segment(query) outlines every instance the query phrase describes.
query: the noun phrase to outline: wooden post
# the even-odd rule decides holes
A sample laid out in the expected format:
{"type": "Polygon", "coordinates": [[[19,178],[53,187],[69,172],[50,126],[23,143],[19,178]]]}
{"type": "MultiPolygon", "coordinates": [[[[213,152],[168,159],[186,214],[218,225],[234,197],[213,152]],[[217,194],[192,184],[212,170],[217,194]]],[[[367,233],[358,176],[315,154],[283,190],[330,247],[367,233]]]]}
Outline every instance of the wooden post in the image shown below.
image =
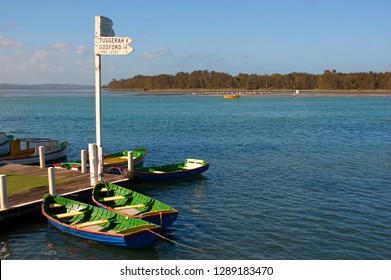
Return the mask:
{"type": "Polygon", "coordinates": [[[39,152],[40,164],[40,168],[45,168],[45,147],[43,146],[39,146],[39,152]]]}
{"type": "Polygon", "coordinates": [[[129,151],[128,154],[128,169],[131,174],[132,175],[134,167],[133,156],[133,155],[132,151],[129,151]]]}
{"type": "Polygon", "coordinates": [[[55,176],[55,169],[53,167],[49,167],[48,170],[49,189],[49,193],[52,195],[56,195],[56,191],[55,176]]]}
{"type": "Polygon", "coordinates": [[[0,175],[0,186],[1,204],[1,210],[5,210],[8,209],[8,203],[7,190],[7,186],[6,175],[0,175]]]}
{"type": "Polygon", "coordinates": [[[86,168],[87,162],[86,164],[87,160],[86,155],[86,150],[81,150],[81,173],[86,173],[86,168]]]}
{"type": "Polygon", "coordinates": [[[90,176],[90,180],[91,186],[95,186],[98,181],[98,148],[96,144],[89,144],[89,160],[90,176]]]}

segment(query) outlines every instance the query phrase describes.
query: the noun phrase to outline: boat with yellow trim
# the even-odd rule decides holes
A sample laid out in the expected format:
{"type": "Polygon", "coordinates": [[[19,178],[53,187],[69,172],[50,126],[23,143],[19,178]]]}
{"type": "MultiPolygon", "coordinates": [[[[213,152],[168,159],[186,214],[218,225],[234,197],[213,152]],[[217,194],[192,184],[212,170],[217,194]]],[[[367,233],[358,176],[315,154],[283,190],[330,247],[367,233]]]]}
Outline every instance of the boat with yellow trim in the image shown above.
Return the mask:
{"type": "Polygon", "coordinates": [[[240,97],[240,95],[238,94],[227,94],[223,95],[223,98],[226,99],[235,99],[240,97]]]}
{"type": "Polygon", "coordinates": [[[0,163],[26,164],[27,165],[36,165],[40,163],[39,151],[39,147],[42,146],[44,147],[45,162],[48,163],[58,162],[62,160],[67,158],[67,154],[69,143],[65,141],[54,140],[47,138],[21,138],[19,139],[13,139],[10,144],[10,148],[9,153],[0,156],[0,163]]]}

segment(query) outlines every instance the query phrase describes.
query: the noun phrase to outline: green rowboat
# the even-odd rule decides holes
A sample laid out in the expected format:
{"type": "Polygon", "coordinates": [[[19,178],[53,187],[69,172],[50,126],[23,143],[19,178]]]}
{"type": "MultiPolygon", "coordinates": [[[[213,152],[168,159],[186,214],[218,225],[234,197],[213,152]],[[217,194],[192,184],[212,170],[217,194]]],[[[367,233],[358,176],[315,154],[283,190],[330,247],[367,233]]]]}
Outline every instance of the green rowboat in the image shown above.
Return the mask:
{"type": "MultiPolygon", "coordinates": [[[[127,167],[128,161],[128,153],[132,151],[133,158],[133,162],[134,166],[141,165],[147,153],[147,149],[144,147],[138,147],[133,150],[116,152],[117,153],[108,154],[104,156],[104,169],[108,170],[109,168],[114,167],[127,167]]],[[[80,171],[81,167],[81,161],[74,162],[65,162],[53,164],[53,167],[61,169],[69,169],[76,170],[80,171]]],[[[88,166],[88,157],[87,159],[87,168],[88,166]]]]}
{"type": "Polygon", "coordinates": [[[119,186],[111,183],[99,183],[94,187],[93,192],[92,199],[96,205],[105,209],[134,218],[141,219],[165,227],[169,226],[177,219],[178,211],[172,207],[155,199],[131,190],[119,186]]]}
{"type": "Polygon", "coordinates": [[[159,237],[154,232],[162,228],[154,223],[149,223],[140,219],[136,219],[81,202],[58,196],[46,194],[43,199],[42,208],[42,213],[52,225],[61,230],[72,235],[91,240],[105,244],[133,248],[140,248],[151,244],[159,237]]]}

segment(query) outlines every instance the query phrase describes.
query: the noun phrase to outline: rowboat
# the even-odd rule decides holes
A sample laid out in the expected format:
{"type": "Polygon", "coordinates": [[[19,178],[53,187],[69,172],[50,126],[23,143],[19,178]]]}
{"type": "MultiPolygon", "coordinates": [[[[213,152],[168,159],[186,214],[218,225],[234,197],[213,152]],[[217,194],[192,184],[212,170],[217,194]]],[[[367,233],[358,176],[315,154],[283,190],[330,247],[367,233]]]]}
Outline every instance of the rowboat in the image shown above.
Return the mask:
{"type": "Polygon", "coordinates": [[[226,94],[228,95],[223,95],[223,98],[228,99],[235,99],[240,97],[240,95],[238,94],[226,94]]]}
{"type": "Polygon", "coordinates": [[[104,161],[104,166],[107,167],[127,165],[128,163],[128,153],[132,151],[133,159],[133,164],[136,165],[140,165],[143,161],[147,153],[147,149],[144,147],[138,147],[130,151],[122,151],[106,155],[105,154],[104,161]]]}
{"type": "Polygon", "coordinates": [[[10,151],[10,144],[14,137],[13,135],[6,135],[6,133],[4,132],[0,132],[0,155],[8,154],[10,151]]]}
{"type": "Polygon", "coordinates": [[[170,206],[150,197],[120,186],[110,183],[102,184],[104,183],[97,183],[93,190],[92,199],[96,205],[105,209],[134,218],[141,219],[151,223],[157,224],[163,227],[168,227],[176,220],[179,212],[170,206]]]}
{"type": "MultiPolygon", "coordinates": [[[[147,153],[147,149],[144,147],[138,147],[133,150],[127,150],[105,155],[103,161],[104,159],[104,169],[108,169],[111,167],[123,167],[127,166],[128,162],[128,153],[132,151],[133,161],[133,166],[141,165],[147,153]]],[[[61,169],[66,169],[79,170],[80,172],[81,166],[81,161],[74,162],[65,162],[53,164],[53,167],[61,169]]],[[[87,168],[88,166],[88,157],[87,159],[87,168]]]]}
{"type": "Polygon", "coordinates": [[[158,166],[151,166],[147,167],[141,166],[135,167],[133,172],[134,172],[135,177],[144,182],[154,182],[186,178],[200,174],[206,171],[209,167],[209,163],[203,160],[197,159],[193,159],[187,158],[183,162],[158,166]]]}
{"type": "Polygon", "coordinates": [[[141,248],[152,244],[158,237],[155,232],[162,228],[157,225],[138,219],[131,218],[102,208],[62,197],[45,194],[43,199],[42,208],[42,213],[48,220],[48,222],[60,230],[69,234],[104,244],[132,248],[141,248]]]}
{"type": "Polygon", "coordinates": [[[54,140],[47,138],[22,138],[20,139],[13,139],[10,144],[10,150],[8,154],[2,155],[0,157],[0,162],[5,162],[9,163],[22,164],[32,165],[40,163],[39,152],[39,147],[42,146],[44,147],[45,162],[47,163],[56,162],[60,161],[67,157],[67,154],[69,143],[65,141],[54,140]]]}

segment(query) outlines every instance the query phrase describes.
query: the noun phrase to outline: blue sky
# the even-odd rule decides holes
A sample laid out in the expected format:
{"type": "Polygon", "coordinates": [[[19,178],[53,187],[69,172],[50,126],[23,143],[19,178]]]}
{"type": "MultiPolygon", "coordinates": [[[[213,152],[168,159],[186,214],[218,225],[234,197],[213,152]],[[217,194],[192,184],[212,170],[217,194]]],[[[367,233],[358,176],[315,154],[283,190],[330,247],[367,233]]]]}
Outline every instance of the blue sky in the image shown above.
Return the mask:
{"type": "Polygon", "coordinates": [[[343,72],[382,72],[391,71],[391,1],[387,0],[338,0],[164,0],[93,0],[32,0],[14,1],[0,0],[0,83],[38,84],[45,83],[68,83],[94,85],[94,16],[101,15],[113,19],[115,35],[132,37],[134,51],[126,56],[102,55],[102,83],[106,84],[112,80],[132,77],[138,75],[174,74],[181,71],[186,72],[201,70],[224,72],[234,75],[241,73],[265,74],[299,72],[318,74],[327,69],[343,72]]]}

